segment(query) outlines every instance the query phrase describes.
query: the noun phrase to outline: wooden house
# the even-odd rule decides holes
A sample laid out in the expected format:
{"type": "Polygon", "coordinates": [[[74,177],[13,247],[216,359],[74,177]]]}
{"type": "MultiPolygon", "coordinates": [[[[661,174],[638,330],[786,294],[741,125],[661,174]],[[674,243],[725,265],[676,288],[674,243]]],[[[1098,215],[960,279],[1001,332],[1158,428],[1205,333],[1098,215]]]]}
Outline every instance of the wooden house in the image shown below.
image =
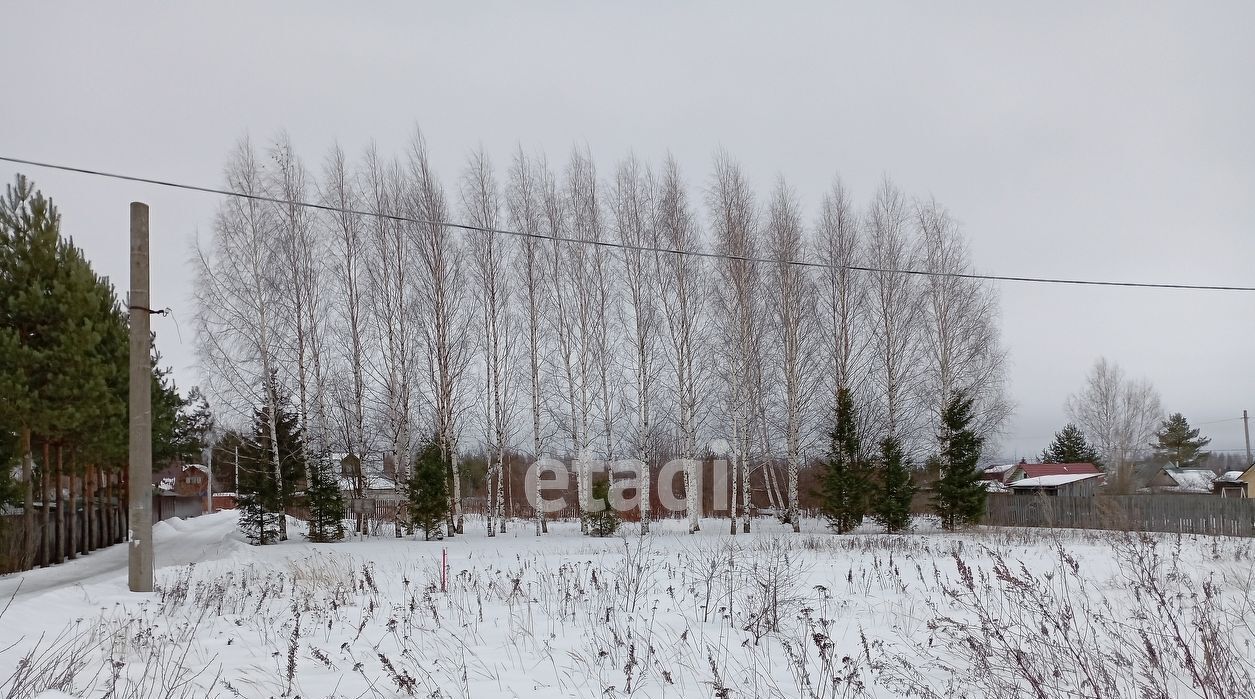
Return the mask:
{"type": "Polygon", "coordinates": [[[1079,496],[1093,496],[1103,480],[1103,473],[1073,473],[1051,474],[1021,478],[1007,485],[1014,495],[1079,496]]]}
{"type": "Polygon", "coordinates": [[[1229,471],[1218,477],[1212,483],[1212,492],[1223,497],[1249,498],[1255,496],[1255,465],[1243,471],[1229,471]]]}
{"type": "Polygon", "coordinates": [[[1185,469],[1174,467],[1161,468],[1146,486],[1153,492],[1170,493],[1213,493],[1213,482],[1217,479],[1217,474],[1213,471],[1206,469],[1185,469]]]}

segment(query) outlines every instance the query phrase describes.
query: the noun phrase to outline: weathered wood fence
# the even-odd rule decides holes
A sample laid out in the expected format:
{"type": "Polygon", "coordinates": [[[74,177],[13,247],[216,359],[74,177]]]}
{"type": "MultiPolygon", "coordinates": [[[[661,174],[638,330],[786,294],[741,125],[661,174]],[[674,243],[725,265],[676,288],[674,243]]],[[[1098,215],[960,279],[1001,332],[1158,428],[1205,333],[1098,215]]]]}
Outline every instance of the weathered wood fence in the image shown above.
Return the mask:
{"type": "Polygon", "coordinates": [[[997,526],[1076,528],[1239,536],[1255,536],[1255,499],[1227,498],[1204,494],[1152,494],[1121,496],[1094,496],[1084,497],[994,494],[988,497],[985,524],[997,526]]]}
{"type": "MultiPolygon", "coordinates": [[[[89,498],[62,495],[60,502],[36,503],[28,549],[26,522],[21,513],[0,516],[0,574],[16,572],[57,564],[95,550],[127,541],[127,503],[114,496],[89,498]]],[[[204,510],[204,498],[154,495],[152,509],[154,522],[177,517],[186,518],[201,515],[204,510]]]]}

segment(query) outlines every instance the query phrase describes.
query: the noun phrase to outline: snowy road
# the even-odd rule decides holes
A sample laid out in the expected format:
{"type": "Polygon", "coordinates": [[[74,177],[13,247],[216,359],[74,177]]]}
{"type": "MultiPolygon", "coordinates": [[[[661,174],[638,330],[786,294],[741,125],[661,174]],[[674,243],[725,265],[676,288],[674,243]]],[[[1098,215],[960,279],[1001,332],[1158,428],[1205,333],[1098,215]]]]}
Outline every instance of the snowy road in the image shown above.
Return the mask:
{"type": "MultiPolygon", "coordinates": [[[[219,559],[245,547],[236,529],[237,515],[234,511],[224,511],[200,518],[196,521],[173,519],[158,523],[154,527],[154,558],[158,568],[219,559]]],[[[48,591],[108,582],[115,578],[126,579],[129,549],[126,544],[119,544],[59,565],[0,577],[0,608],[16,593],[21,598],[48,591]]]]}

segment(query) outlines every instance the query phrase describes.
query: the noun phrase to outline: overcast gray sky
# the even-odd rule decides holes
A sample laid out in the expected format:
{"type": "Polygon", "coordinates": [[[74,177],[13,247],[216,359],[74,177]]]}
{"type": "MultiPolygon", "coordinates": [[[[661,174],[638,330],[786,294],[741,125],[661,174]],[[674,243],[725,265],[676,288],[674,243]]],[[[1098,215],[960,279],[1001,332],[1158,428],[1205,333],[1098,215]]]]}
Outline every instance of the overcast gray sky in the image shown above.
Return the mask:
{"type": "MultiPolygon", "coordinates": [[[[425,130],[436,166],[450,180],[479,142],[502,163],[517,143],[562,161],[574,143],[588,144],[603,170],[629,151],[656,161],[670,148],[694,185],[705,183],[713,151],[722,145],[740,159],[761,192],[783,173],[812,212],[838,172],[863,202],[886,173],[913,196],[935,196],[962,221],[981,271],[1001,274],[1255,286],[1255,3],[801,3],[435,4],[423,3],[138,3],[11,3],[5,6],[0,154],[217,186],[228,150],[244,132],[264,140],[284,127],[313,164],[335,139],[355,154],[372,138],[387,152],[400,149],[416,123],[425,130]]],[[[1034,455],[1064,422],[1063,404],[1099,354],[1156,383],[1166,408],[1199,423],[1234,418],[1255,405],[1251,342],[1255,334],[1255,294],[1078,288],[1001,283],[1003,333],[1011,355],[1010,392],[1019,407],[1004,439],[1007,455],[1034,455]]],[[[176,321],[155,318],[160,347],[184,386],[194,383],[188,254],[191,237],[209,230],[215,197],[23,167],[60,206],[65,227],[99,270],[125,287],[128,201],[143,200],[152,206],[155,305],[174,307],[176,321]]],[[[1243,445],[1240,421],[1204,425],[1221,450],[1243,445]]],[[[0,180],[10,183],[17,168],[0,162],[0,180]]]]}

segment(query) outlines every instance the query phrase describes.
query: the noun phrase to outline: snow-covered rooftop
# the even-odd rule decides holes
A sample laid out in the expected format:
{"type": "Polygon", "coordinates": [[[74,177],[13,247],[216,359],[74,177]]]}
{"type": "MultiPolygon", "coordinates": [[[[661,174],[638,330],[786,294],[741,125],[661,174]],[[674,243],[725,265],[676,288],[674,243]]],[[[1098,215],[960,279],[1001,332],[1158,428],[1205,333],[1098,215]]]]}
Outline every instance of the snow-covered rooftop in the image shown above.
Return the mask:
{"type": "Polygon", "coordinates": [[[1239,481],[1244,471],[1238,470],[1227,471],[1216,480],[1231,481],[1235,482],[1239,481]]]}
{"type": "Polygon", "coordinates": [[[1177,485],[1180,490],[1207,492],[1211,491],[1213,482],[1216,478],[1216,474],[1212,471],[1204,469],[1170,469],[1164,469],[1167,474],[1177,485]]]}
{"type": "Polygon", "coordinates": [[[1025,478],[1010,484],[1010,488],[1027,488],[1054,487],[1101,476],[1103,474],[1095,473],[1079,473],[1075,474],[1060,474],[1040,476],[1029,478],[1025,478]]]}
{"type": "MultiPolygon", "coordinates": [[[[398,486],[397,481],[393,478],[380,474],[368,474],[366,477],[366,490],[392,490],[398,486]]],[[[352,476],[340,476],[339,481],[341,490],[352,490],[355,486],[356,482],[356,478],[352,476]]]]}

